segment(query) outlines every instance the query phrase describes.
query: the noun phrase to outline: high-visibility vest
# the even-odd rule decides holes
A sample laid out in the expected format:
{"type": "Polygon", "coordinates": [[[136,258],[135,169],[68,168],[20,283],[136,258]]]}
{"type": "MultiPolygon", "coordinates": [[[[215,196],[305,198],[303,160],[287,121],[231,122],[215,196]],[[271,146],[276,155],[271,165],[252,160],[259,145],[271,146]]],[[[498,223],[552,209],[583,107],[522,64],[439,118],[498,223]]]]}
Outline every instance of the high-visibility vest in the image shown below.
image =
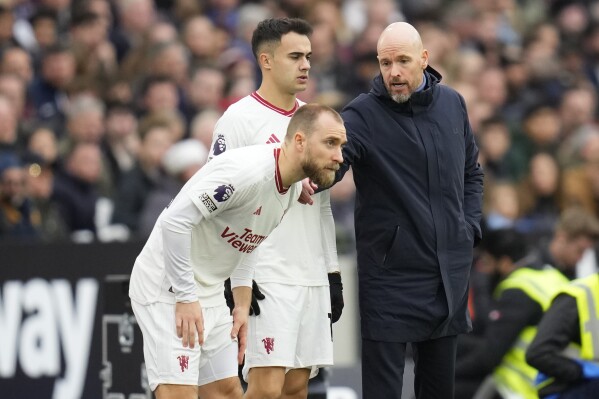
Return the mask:
{"type": "Polygon", "coordinates": [[[576,298],[577,307],[580,322],[579,326],[581,334],[580,359],[599,362],[599,275],[595,274],[587,277],[575,280],[561,289],[559,293],[564,293],[576,298]]]}
{"type": "MultiPolygon", "coordinates": [[[[580,338],[581,346],[573,342],[563,351],[562,355],[572,359],[577,359],[599,363],[599,275],[594,274],[587,277],[575,280],[560,289],[555,295],[567,294],[575,298],[576,302],[579,319],[580,338]]],[[[554,383],[554,378],[550,377],[537,384],[537,389],[539,390],[554,383]]]]}
{"type": "MultiPolygon", "coordinates": [[[[493,375],[497,389],[504,398],[538,399],[537,389],[534,383],[538,372],[526,363],[525,356],[526,351],[536,334],[537,330],[536,326],[528,326],[521,332],[513,346],[504,356],[499,366],[495,368],[493,375]]],[[[496,297],[508,289],[520,289],[530,298],[539,304],[544,312],[549,308],[551,301],[559,290],[568,284],[568,279],[554,267],[546,266],[542,269],[538,270],[527,268],[521,268],[511,273],[505,280],[500,283],[494,293],[496,297]]]]}

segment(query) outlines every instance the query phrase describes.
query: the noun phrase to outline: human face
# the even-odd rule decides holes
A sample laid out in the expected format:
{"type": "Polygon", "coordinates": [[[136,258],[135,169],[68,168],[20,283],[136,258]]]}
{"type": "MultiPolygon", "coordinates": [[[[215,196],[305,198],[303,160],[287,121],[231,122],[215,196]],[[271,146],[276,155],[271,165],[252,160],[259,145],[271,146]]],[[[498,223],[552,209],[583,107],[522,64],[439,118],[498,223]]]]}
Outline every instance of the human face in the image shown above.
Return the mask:
{"type": "Polygon", "coordinates": [[[271,59],[271,74],[276,86],[286,93],[295,94],[306,89],[310,67],[310,60],[312,53],[310,39],[306,36],[291,32],[282,36],[280,44],[275,49],[271,59]]]}
{"type": "Polygon", "coordinates": [[[593,240],[589,237],[585,236],[573,237],[569,237],[564,234],[561,234],[557,236],[562,245],[559,246],[559,253],[556,257],[559,257],[558,261],[569,270],[574,270],[577,264],[582,257],[585,251],[593,246],[593,240]]]}
{"type": "Polygon", "coordinates": [[[378,51],[378,59],[382,77],[386,88],[389,94],[394,101],[401,103],[408,101],[411,95],[420,85],[423,79],[423,71],[426,67],[428,60],[428,52],[422,48],[418,43],[408,42],[390,34],[379,42],[378,51]]]}
{"type": "Polygon", "coordinates": [[[345,128],[343,124],[328,113],[324,113],[319,115],[315,131],[308,137],[306,148],[305,156],[302,162],[302,167],[304,174],[320,187],[324,188],[329,187],[333,184],[335,178],[335,174],[343,160],[341,151],[343,146],[347,141],[345,128]]]}

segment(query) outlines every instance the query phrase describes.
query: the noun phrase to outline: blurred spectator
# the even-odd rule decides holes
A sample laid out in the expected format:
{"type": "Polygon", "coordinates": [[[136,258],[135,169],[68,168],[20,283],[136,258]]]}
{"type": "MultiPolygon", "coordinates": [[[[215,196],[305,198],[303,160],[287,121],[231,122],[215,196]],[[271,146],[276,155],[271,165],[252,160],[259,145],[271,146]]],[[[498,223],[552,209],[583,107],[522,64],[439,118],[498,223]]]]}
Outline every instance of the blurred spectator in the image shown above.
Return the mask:
{"type": "Polygon", "coordinates": [[[32,61],[30,56],[26,51],[19,47],[11,47],[4,50],[1,56],[0,73],[5,74],[14,74],[20,77],[24,81],[27,86],[32,82],[34,72],[32,68],[32,61]]]}
{"type": "Polygon", "coordinates": [[[18,117],[16,113],[16,110],[10,100],[5,95],[0,95],[0,151],[8,149],[12,151],[16,151],[18,135],[17,126],[18,128],[18,117]]]}
{"type": "Polygon", "coordinates": [[[210,149],[214,128],[218,119],[222,116],[222,112],[211,109],[207,109],[197,114],[192,121],[190,129],[190,137],[200,141],[206,148],[210,149]]]}
{"type": "Polygon", "coordinates": [[[535,153],[543,151],[556,156],[559,144],[561,125],[561,121],[555,109],[547,104],[535,104],[528,109],[524,116],[521,127],[513,136],[513,144],[514,158],[519,164],[514,165],[516,169],[518,179],[526,173],[530,160],[535,153]]]}
{"type": "Polygon", "coordinates": [[[120,62],[130,50],[142,44],[145,36],[156,19],[156,12],[154,4],[152,0],[121,0],[116,3],[118,10],[119,22],[112,37],[112,41],[115,46],[117,54],[117,60],[120,62]]]}
{"type": "Polygon", "coordinates": [[[164,172],[162,168],[162,157],[174,142],[172,132],[168,124],[156,121],[156,122],[141,124],[140,128],[141,144],[139,149],[137,162],[133,168],[122,176],[115,198],[115,206],[112,223],[124,224],[131,230],[132,234],[136,236],[140,233],[139,228],[140,216],[150,192],[157,187],[159,183],[164,177],[164,172]]]}
{"type": "Polygon", "coordinates": [[[575,87],[564,92],[560,105],[559,114],[561,121],[561,140],[559,152],[559,162],[562,167],[573,166],[580,163],[580,159],[576,156],[577,149],[577,143],[581,140],[581,136],[585,135],[591,129],[598,129],[593,125],[595,121],[597,105],[597,93],[590,87],[575,87]]]}
{"type": "Polygon", "coordinates": [[[139,217],[139,223],[138,236],[143,237],[148,237],[159,215],[180,190],[183,185],[205,164],[208,154],[208,150],[203,144],[196,140],[192,139],[187,139],[174,144],[166,152],[162,159],[162,166],[166,173],[164,177],[155,188],[150,191],[144,205],[139,217]]]}
{"type": "Polygon", "coordinates": [[[494,230],[506,228],[514,228],[520,215],[520,206],[517,189],[516,185],[508,181],[499,181],[489,184],[486,188],[485,202],[484,219],[486,227],[490,230],[494,230]]]}
{"type": "Polygon", "coordinates": [[[477,133],[479,148],[479,161],[484,167],[486,180],[507,180],[515,178],[515,172],[513,166],[512,154],[510,153],[511,145],[511,139],[510,132],[506,123],[501,117],[492,117],[483,121],[477,133]]]}
{"type": "Polygon", "coordinates": [[[44,8],[38,8],[31,16],[29,20],[35,39],[35,48],[31,51],[34,59],[35,69],[38,70],[41,62],[41,55],[49,48],[55,45],[58,41],[58,36],[57,17],[55,12],[50,9],[44,8]]]}
{"type": "Polygon", "coordinates": [[[117,66],[116,59],[116,53],[113,46],[108,40],[108,28],[101,16],[90,11],[83,11],[78,14],[73,15],[71,23],[70,35],[75,56],[77,75],[80,79],[84,79],[93,80],[96,85],[100,85],[105,84],[116,71],[117,66]]]}
{"type": "Polygon", "coordinates": [[[6,240],[33,240],[39,238],[39,233],[40,217],[39,213],[28,196],[26,190],[26,172],[16,155],[6,152],[0,152],[0,238],[6,240]]]}
{"type": "Polygon", "coordinates": [[[55,170],[58,166],[59,161],[58,150],[58,142],[55,133],[49,128],[44,126],[40,126],[33,129],[28,138],[26,149],[27,153],[32,154],[39,158],[38,163],[45,166],[47,168],[51,168],[55,170]]]}
{"type": "Polygon", "coordinates": [[[205,64],[215,64],[220,49],[217,47],[218,43],[216,36],[216,30],[211,20],[203,15],[197,15],[189,18],[185,23],[182,30],[182,40],[184,44],[189,50],[191,58],[190,63],[191,70],[195,70],[199,66],[205,64]]]}
{"type": "MultiPolygon", "coordinates": [[[[58,203],[52,200],[53,187],[54,183],[54,168],[48,166],[44,159],[34,154],[30,154],[25,162],[27,171],[26,176],[26,189],[33,204],[39,215],[40,220],[38,230],[41,240],[48,242],[55,241],[69,240],[69,231],[62,214],[58,203]]],[[[40,133],[48,130],[39,130],[40,133]]]]}
{"type": "Polygon", "coordinates": [[[108,104],[104,123],[106,131],[102,143],[102,149],[106,162],[105,167],[110,175],[110,180],[113,185],[113,189],[119,186],[123,175],[132,169],[136,162],[140,144],[140,140],[137,132],[138,122],[133,109],[128,103],[113,102],[108,104]]]}
{"type": "Polygon", "coordinates": [[[66,92],[68,85],[72,82],[76,75],[76,69],[75,58],[71,48],[61,45],[57,45],[47,48],[42,58],[40,75],[36,77],[32,83],[29,95],[33,103],[36,113],[36,117],[40,120],[51,123],[58,128],[57,132],[60,137],[64,123],[64,119],[68,100],[66,92]]]}
{"type": "Polygon", "coordinates": [[[19,121],[19,125],[22,126],[27,122],[31,120],[27,117],[31,117],[31,109],[28,110],[26,86],[25,82],[17,75],[0,73],[0,94],[6,97],[11,103],[15,111],[15,114],[19,121]]]}
{"type": "Polygon", "coordinates": [[[94,239],[96,230],[95,219],[96,204],[99,197],[97,185],[101,176],[102,165],[101,158],[101,152],[98,144],[87,142],[77,142],[65,156],[64,167],[59,170],[55,176],[53,190],[51,198],[58,206],[71,238],[77,242],[88,242],[94,239]]]}
{"type": "Polygon", "coordinates": [[[179,105],[179,98],[176,83],[170,78],[166,76],[149,76],[146,80],[142,89],[142,115],[150,115],[164,111],[173,111],[178,109],[179,105]]]}
{"type": "Polygon", "coordinates": [[[529,164],[529,172],[523,180],[519,190],[519,201],[521,209],[521,216],[518,223],[519,231],[524,232],[532,242],[538,242],[550,236],[557,221],[561,210],[561,173],[557,161],[553,155],[541,152],[532,157],[529,164]]]}
{"type": "Polygon", "coordinates": [[[81,95],[74,98],[70,103],[67,109],[66,134],[61,137],[59,148],[62,153],[67,152],[74,143],[85,142],[99,144],[102,140],[105,133],[104,120],[105,107],[103,102],[91,95],[81,95]]]}
{"type": "Polygon", "coordinates": [[[2,4],[0,6],[0,50],[4,48],[12,46],[18,44],[13,35],[13,27],[15,20],[10,5],[2,4]]]}

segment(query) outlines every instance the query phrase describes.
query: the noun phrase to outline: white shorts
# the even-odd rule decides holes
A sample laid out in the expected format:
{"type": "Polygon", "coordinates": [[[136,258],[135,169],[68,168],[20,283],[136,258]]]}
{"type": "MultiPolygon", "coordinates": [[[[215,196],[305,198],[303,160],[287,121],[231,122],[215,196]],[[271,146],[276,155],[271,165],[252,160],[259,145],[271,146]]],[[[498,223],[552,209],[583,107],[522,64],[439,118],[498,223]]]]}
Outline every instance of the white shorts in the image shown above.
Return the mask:
{"type": "Polygon", "coordinates": [[[166,303],[155,303],[147,305],[143,305],[132,300],[132,306],[137,322],[141,329],[143,336],[143,349],[150,388],[153,392],[160,384],[192,385],[201,386],[222,379],[238,376],[238,366],[237,361],[238,345],[236,340],[231,339],[230,334],[232,326],[232,318],[226,305],[209,308],[203,308],[204,332],[204,343],[201,348],[196,340],[195,348],[183,347],[181,338],[177,337],[175,322],[175,305],[166,303]]]}
{"type": "Polygon", "coordinates": [[[243,372],[243,378],[247,381],[249,369],[256,367],[286,367],[286,369],[311,368],[311,378],[317,375],[319,367],[333,365],[333,349],[330,296],[329,286],[310,287],[287,285],[276,283],[262,283],[258,286],[266,299],[259,301],[260,311],[260,316],[250,316],[249,320],[248,341],[243,372]]]}

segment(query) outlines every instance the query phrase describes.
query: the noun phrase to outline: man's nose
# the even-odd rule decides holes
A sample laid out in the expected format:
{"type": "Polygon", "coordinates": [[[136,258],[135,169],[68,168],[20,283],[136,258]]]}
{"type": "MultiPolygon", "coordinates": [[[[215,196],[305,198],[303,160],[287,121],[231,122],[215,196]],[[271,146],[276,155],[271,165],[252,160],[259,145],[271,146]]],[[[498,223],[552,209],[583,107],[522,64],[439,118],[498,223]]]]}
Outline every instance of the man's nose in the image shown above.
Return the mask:
{"type": "Polygon", "coordinates": [[[334,161],[340,164],[343,163],[343,158],[342,151],[341,147],[338,147],[335,152],[333,158],[334,161]]]}
{"type": "Polygon", "coordinates": [[[308,58],[304,57],[300,66],[300,70],[305,71],[306,71],[310,70],[311,66],[310,61],[308,58]]]}
{"type": "Polygon", "coordinates": [[[400,65],[399,64],[394,62],[392,65],[391,70],[391,75],[394,76],[401,76],[402,69],[400,65]]]}

